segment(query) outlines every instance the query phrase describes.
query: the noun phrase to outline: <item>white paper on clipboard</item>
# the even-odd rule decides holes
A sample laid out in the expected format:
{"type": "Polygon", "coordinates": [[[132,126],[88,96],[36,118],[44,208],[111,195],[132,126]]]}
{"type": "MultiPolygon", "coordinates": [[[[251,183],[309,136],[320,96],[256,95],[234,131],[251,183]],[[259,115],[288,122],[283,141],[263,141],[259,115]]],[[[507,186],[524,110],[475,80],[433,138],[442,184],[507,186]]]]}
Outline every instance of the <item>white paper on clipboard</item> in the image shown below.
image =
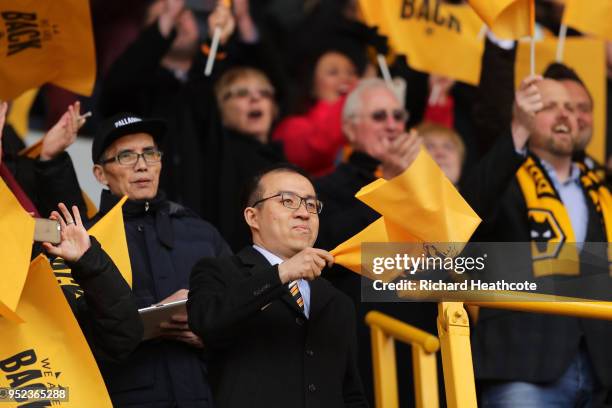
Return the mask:
{"type": "Polygon", "coordinates": [[[145,308],[139,309],[139,313],[142,319],[144,327],[144,331],[143,340],[147,340],[158,336],[161,334],[160,323],[166,321],[170,320],[171,316],[177,314],[182,314],[186,313],[186,305],[187,299],[183,299],[181,300],[175,301],[163,304],[154,305],[145,308]]]}

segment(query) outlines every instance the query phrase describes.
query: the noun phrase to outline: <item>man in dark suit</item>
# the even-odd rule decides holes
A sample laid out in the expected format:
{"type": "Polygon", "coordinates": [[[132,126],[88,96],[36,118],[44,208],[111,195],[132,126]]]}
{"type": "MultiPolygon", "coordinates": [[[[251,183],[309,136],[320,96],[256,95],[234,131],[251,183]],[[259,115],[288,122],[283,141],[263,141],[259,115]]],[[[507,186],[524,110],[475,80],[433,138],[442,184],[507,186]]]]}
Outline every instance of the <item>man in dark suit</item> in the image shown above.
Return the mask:
{"type": "Polygon", "coordinates": [[[245,248],[235,256],[220,258],[204,258],[194,268],[191,279],[188,305],[189,325],[203,340],[210,357],[210,377],[216,404],[218,408],[239,407],[367,407],[356,366],[354,309],[351,300],[319,276],[324,267],[333,263],[332,255],[321,249],[311,248],[317,236],[322,205],[317,199],[313,185],[306,175],[293,167],[279,166],[256,177],[249,188],[244,216],[252,232],[253,245],[245,248]]]}

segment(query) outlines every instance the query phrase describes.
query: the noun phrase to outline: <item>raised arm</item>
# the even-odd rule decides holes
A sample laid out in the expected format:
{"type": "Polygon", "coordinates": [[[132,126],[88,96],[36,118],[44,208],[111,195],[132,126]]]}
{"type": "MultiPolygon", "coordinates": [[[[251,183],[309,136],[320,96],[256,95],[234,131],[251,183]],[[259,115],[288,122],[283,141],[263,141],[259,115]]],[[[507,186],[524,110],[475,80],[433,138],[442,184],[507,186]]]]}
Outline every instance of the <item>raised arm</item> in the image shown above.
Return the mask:
{"type": "Polygon", "coordinates": [[[137,39],[115,60],[103,81],[100,96],[99,107],[103,115],[107,116],[124,111],[145,115],[154,101],[151,94],[159,84],[156,80],[162,59],[169,51],[176,36],[175,28],[178,18],[184,7],[184,0],[165,0],[162,5],[162,10],[158,19],[143,30],[137,39]]]}
{"type": "Polygon", "coordinates": [[[96,239],[88,235],[83,225],[78,208],[73,205],[71,214],[64,204],[59,203],[59,211],[53,211],[51,218],[59,220],[61,228],[61,243],[55,246],[49,243],[42,244],[50,255],[61,257],[71,269],[72,277],[83,290],[83,296],[76,298],[73,293],[64,293],[95,356],[99,361],[118,362],[128,357],[141,341],[143,333],[143,326],[137,309],[136,302],[128,285],[109,256],[104,251],[96,239]]]}
{"type": "Polygon", "coordinates": [[[485,224],[495,216],[501,196],[507,188],[524,159],[527,144],[536,112],[542,108],[541,96],[536,85],[542,78],[538,76],[525,78],[516,92],[512,118],[511,122],[506,124],[506,130],[502,133],[493,147],[481,160],[464,179],[461,186],[462,194],[475,211],[482,217],[485,224]]]}
{"type": "Polygon", "coordinates": [[[86,117],[80,113],[80,103],[77,102],[69,106],[67,110],[53,127],[43,136],[40,157],[34,163],[35,190],[32,196],[40,213],[46,216],[57,207],[58,202],[63,202],[69,205],[76,205],[82,213],[86,214],[86,206],[72,161],[66,150],[76,139],[78,130],[85,124],[86,117]]]}

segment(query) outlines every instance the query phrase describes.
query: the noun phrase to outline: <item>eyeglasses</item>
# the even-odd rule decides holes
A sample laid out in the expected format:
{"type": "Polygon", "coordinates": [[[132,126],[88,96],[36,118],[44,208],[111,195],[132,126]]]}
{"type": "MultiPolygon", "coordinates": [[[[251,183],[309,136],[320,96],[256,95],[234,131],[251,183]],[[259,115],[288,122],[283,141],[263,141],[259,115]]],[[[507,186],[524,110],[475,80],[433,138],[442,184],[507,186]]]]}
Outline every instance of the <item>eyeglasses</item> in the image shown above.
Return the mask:
{"type": "Polygon", "coordinates": [[[391,111],[383,110],[385,109],[379,109],[381,110],[376,110],[370,113],[369,116],[374,122],[381,123],[388,121],[388,117],[392,117],[395,122],[405,122],[409,119],[409,114],[406,110],[402,109],[395,109],[391,111]]]}
{"type": "Polygon", "coordinates": [[[146,164],[154,164],[160,162],[163,154],[160,150],[154,148],[145,150],[141,154],[133,151],[121,151],[114,157],[103,160],[100,164],[105,164],[110,163],[115,161],[122,165],[130,166],[131,165],[135,165],[141,157],[142,157],[146,164]]]}
{"type": "Polygon", "coordinates": [[[285,207],[293,210],[297,210],[301,206],[302,202],[307,211],[312,214],[320,214],[323,207],[323,203],[315,198],[311,197],[307,197],[305,198],[291,192],[280,192],[276,194],[259,200],[252,204],[251,207],[254,207],[259,204],[269,199],[277,197],[281,197],[281,202],[285,207]]]}
{"type": "Polygon", "coordinates": [[[265,99],[273,99],[275,94],[273,89],[267,88],[252,89],[244,87],[240,87],[232,90],[230,90],[223,95],[223,100],[225,101],[231,98],[239,98],[241,99],[249,97],[257,97],[265,99]]]}

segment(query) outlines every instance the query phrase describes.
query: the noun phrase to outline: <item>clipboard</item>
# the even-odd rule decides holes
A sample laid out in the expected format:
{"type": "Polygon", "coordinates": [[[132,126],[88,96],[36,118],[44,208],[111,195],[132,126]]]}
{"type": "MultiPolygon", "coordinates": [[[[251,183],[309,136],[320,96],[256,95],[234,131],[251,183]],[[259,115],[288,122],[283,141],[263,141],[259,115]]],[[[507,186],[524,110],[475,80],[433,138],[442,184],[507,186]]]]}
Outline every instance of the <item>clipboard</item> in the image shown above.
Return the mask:
{"type": "Polygon", "coordinates": [[[143,322],[144,328],[143,340],[148,340],[158,336],[161,334],[160,323],[166,321],[170,320],[171,316],[180,313],[186,313],[186,305],[187,299],[183,299],[177,301],[161,304],[154,305],[144,308],[138,310],[143,322]]]}

